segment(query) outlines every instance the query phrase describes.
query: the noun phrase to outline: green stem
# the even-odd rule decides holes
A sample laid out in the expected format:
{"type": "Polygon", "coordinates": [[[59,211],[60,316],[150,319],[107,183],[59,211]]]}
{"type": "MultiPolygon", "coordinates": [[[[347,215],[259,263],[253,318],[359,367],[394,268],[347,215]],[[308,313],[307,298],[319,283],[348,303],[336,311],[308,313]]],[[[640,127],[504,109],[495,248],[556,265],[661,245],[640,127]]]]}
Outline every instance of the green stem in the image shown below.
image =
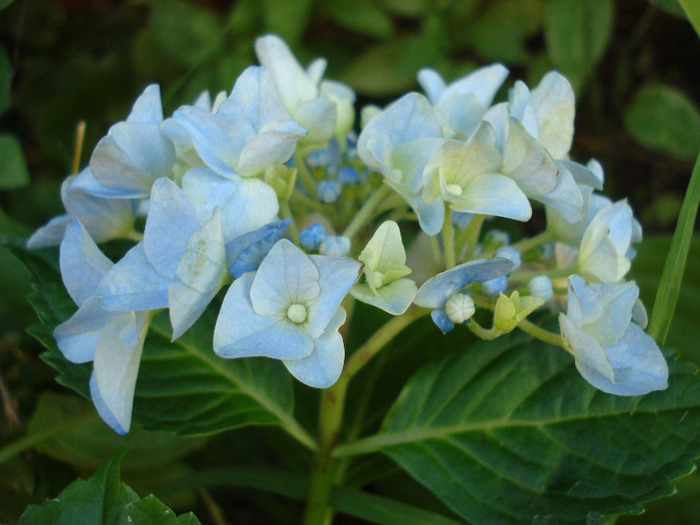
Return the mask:
{"type": "Polygon", "coordinates": [[[538,271],[524,270],[519,270],[510,275],[510,279],[514,281],[521,282],[527,281],[537,276],[544,275],[551,279],[555,279],[563,277],[567,277],[577,272],[573,266],[568,268],[538,271]]]}
{"type": "Polygon", "coordinates": [[[435,264],[436,272],[442,267],[442,256],[437,236],[430,236],[429,238],[431,250],[433,258],[435,264]]]}
{"type": "Polygon", "coordinates": [[[286,219],[290,219],[291,221],[288,227],[288,229],[294,243],[298,245],[299,243],[299,233],[296,225],[294,221],[293,215],[288,201],[286,200],[280,202],[280,208],[281,216],[286,219]]]}
{"type": "Polygon", "coordinates": [[[467,323],[467,327],[478,337],[484,340],[493,340],[497,338],[502,335],[502,332],[494,327],[487,329],[481,326],[476,320],[472,319],[467,323]]]}
{"type": "Polygon", "coordinates": [[[450,210],[446,205],[445,210],[445,218],[443,223],[442,232],[443,246],[445,254],[445,269],[449,270],[456,265],[455,240],[454,229],[451,221],[450,210]]]}
{"type": "Polygon", "coordinates": [[[317,196],[316,181],[310,172],[306,163],[306,152],[301,148],[297,148],[295,162],[298,172],[299,179],[309,195],[314,200],[317,196]]]}
{"type": "Polygon", "coordinates": [[[329,499],[334,476],[337,466],[332,454],[339,440],[343,417],[346,393],[351,378],[375,355],[400,332],[414,321],[427,313],[426,309],[412,308],[402,315],[393,318],[368,339],[348,360],[337,382],[322,393],[319,415],[318,447],[314,455],[309,492],[303,525],[327,525],[333,515],[329,507],[329,499]]]}
{"type": "Polygon", "coordinates": [[[360,230],[371,217],[374,210],[391,191],[390,186],[382,185],[374,192],[371,195],[365,202],[342,234],[344,236],[352,239],[356,233],[360,230]]]}
{"type": "Polygon", "coordinates": [[[514,248],[518,249],[522,254],[540,245],[555,239],[552,233],[546,230],[545,231],[532,237],[524,239],[511,245],[514,248]]]}
{"type": "Polygon", "coordinates": [[[464,250],[464,260],[471,260],[475,251],[481,231],[482,226],[485,219],[485,215],[475,215],[470,221],[466,228],[460,232],[457,241],[457,245],[460,255],[464,250]]]}
{"type": "Polygon", "coordinates": [[[544,342],[566,349],[563,343],[562,335],[553,333],[535,325],[527,320],[523,320],[518,323],[519,328],[530,335],[544,342]]]}

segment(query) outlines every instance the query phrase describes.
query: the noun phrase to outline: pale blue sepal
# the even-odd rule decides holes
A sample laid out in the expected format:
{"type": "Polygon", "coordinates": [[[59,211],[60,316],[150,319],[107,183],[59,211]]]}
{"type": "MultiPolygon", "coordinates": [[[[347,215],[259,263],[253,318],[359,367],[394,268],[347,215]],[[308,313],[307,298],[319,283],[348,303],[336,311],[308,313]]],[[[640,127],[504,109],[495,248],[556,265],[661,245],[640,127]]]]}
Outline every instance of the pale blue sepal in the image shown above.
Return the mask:
{"type": "Polygon", "coordinates": [[[163,119],[163,114],[160,89],[159,84],[149,84],[142,93],[136,100],[129,115],[126,120],[127,122],[140,123],[160,123],[163,119]]]}
{"type": "Polygon", "coordinates": [[[504,147],[502,173],[515,180],[526,195],[533,197],[543,195],[553,190],[556,186],[558,169],[556,163],[538,141],[530,135],[521,122],[510,116],[508,137],[504,147]]]}
{"type": "Polygon", "coordinates": [[[284,163],[292,156],[296,148],[297,142],[307,135],[307,130],[295,122],[289,120],[285,121],[278,121],[267,124],[262,130],[245,145],[241,151],[236,170],[242,176],[253,176],[261,174],[267,166],[278,163],[284,163]]]}
{"type": "Polygon", "coordinates": [[[172,181],[166,178],[161,178],[156,181],[153,186],[149,210],[144,232],[143,245],[147,259],[161,275],[172,279],[185,251],[186,246],[192,234],[200,228],[201,224],[194,206],[185,193],[172,181]]]}
{"type": "Polygon", "coordinates": [[[229,271],[235,279],[247,272],[257,270],[261,262],[269,252],[274,244],[278,241],[291,221],[291,219],[285,219],[272,222],[262,227],[238,237],[226,244],[227,259],[229,266],[229,271]]]}
{"type": "Polygon", "coordinates": [[[324,98],[317,98],[303,103],[299,106],[294,114],[294,120],[304,127],[302,129],[308,130],[308,134],[304,139],[304,144],[320,144],[328,141],[333,136],[338,118],[338,114],[336,104],[331,100],[324,98]]]}
{"type": "Polygon", "coordinates": [[[202,222],[208,221],[216,207],[221,208],[224,237],[226,243],[230,242],[242,235],[262,227],[276,219],[279,209],[279,202],[273,188],[259,179],[238,177],[233,180],[219,175],[207,168],[196,168],[186,172],[182,182],[183,188],[194,204],[202,222]]]}
{"type": "Polygon", "coordinates": [[[263,316],[256,313],[250,300],[251,288],[256,274],[250,271],[234,281],[227,293],[222,304],[214,331],[213,348],[217,355],[227,358],[262,356],[278,359],[296,359],[308,356],[313,350],[314,344],[312,339],[286,318],[286,308],[272,316],[263,316]]]}
{"type": "Polygon", "coordinates": [[[522,221],[528,221],[532,214],[532,209],[526,196],[512,179],[503,175],[492,173],[473,175],[465,185],[464,192],[461,196],[450,196],[445,181],[441,181],[442,194],[447,196],[450,209],[458,212],[491,215],[522,221]]]}
{"type": "Polygon", "coordinates": [[[271,75],[265,68],[258,66],[250,66],[243,71],[236,81],[230,96],[221,103],[217,110],[217,114],[233,120],[244,120],[252,124],[255,129],[259,131],[264,125],[270,122],[290,119],[290,115],[286,110],[278,93],[271,75]]]}
{"type": "Polygon", "coordinates": [[[415,298],[417,291],[417,286],[413,280],[405,278],[401,278],[379,288],[374,291],[366,284],[356,284],[350,291],[352,296],[361,301],[381,309],[393,315],[401,315],[406,311],[415,298]]]}
{"type": "Polygon", "coordinates": [[[589,366],[584,362],[576,363],[578,369],[584,379],[599,390],[615,395],[626,396],[642,395],[654,391],[667,389],[668,383],[668,367],[663,355],[651,337],[635,324],[631,323],[622,337],[616,344],[605,347],[610,366],[616,373],[615,381],[610,381],[605,375],[601,374],[594,368],[589,366]]]}
{"type": "Polygon", "coordinates": [[[418,71],[417,76],[418,82],[432,104],[435,104],[446,88],[446,84],[437,71],[431,68],[423,68],[418,71]]]}
{"type": "Polygon", "coordinates": [[[522,124],[523,128],[536,140],[539,134],[539,130],[537,118],[534,108],[531,103],[530,98],[530,90],[524,82],[517,80],[509,93],[509,104],[508,109],[511,116],[522,124]]]}
{"type": "Polygon", "coordinates": [[[130,317],[124,315],[108,323],[104,328],[97,344],[93,366],[93,375],[91,379],[91,394],[99,415],[118,433],[128,433],[130,426],[135,388],[146,331],[144,314],[137,314],[130,317]]]}
{"type": "Polygon", "coordinates": [[[123,315],[107,312],[101,308],[95,294],[85,301],[75,313],[67,320],[57,326],[53,332],[57,345],[67,360],[74,363],[85,363],[93,360],[96,346],[102,329],[108,321],[116,315],[123,315]]]}
{"type": "Polygon", "coordinates": [[[564,313],[559,315],[559,324],[564,343],[574,356],[578,370],[581,371],[581,365],[585,365],[585,369],[595,370],[597,374],[606,379],[611,383],[615,381],[615,373],[609,361],[605,350],[595,337],[587,333],[573,323],[564,313]]]}
{"type": "Polygon", "coordinates": [[[482,106],[487,107],[491,104],[496,93],[508,75],[508,69],[501,64],[491,64],[477,69],[447,85],[435,70],[428,68],[421,69],[418,73],[418,81],[430,100],[434,104],[441,100],[448,99],[458,95],[469,94],[473,95],[482,106]]]}
{"type": "Polygon", "coordinates": [[[449,318],[446,312],[443,308],[439,308],[433,310],[430,315],[433,322],[444,335],[454,329],[454,324],[449,318]]]}
{"type": "Polygon", "coordinates": [[[567,79],[557,71],[551,71],[544,76],[538,85],[530,92],[530,101],[535,110],[538,123],[538,139],[545,147],[553,158],[558,159],[564,158],[569,152],[573,140],[575,108],[575,97],[573,89],[567,79]]]}
{"type": "Polygon", "coordinates": [[[560,159],[555,161],[559,169],[564,168],[570,172],[577,184],[589,186],[599,191],[603,190],[603,182],[602,167],[599,172],[595,167],[597,162],[593,160],[586,166],[574,161],[564,159],[560,159]]]}
{"type": "Polygon", "coordinates": [[[585,199],[581,188],[576,182],[571,172],[562,164],[559,169],[556,185],[551,191],[543,195],[535,196],[536,200],[557,211],[566,222],[570,224],[574,224],[584,219],[585,215],[584,207],[585,205],[585,199]]]}
{"type": "Polygon", "coordinates": [[[438,103],[435,108],[445,120],[451,129],[456,134],[460,134],[464,138],[468,138],[477,128],[486,110],[486,108],[479,103],[476,97],[472,94],[461,94],[438,103]]]}
{"type": "Polygon", "coordinates": [[[127,196],[129,192],[125,193],[122,189],[106,186],[100,183],[94,176],[91,169],[89,167],[76,175],[71,185],[71,189],[85,192],[86,194],[101,198],[103,200],[108,199],[111,201],[121,201],[128,202],[127,196]]]}
{"type": "Polygon", "coordinates": [[[467,262],[439,274],[425,282],[419,289],[413,302],[419,306],[434,309],[442,308],[450,296],[459,291],[472,282],[482,282],[493,279],[506,274],[513,269],[513,263],[507,259],[495,258],[493,259],[481,259],[467,262]]]}
{"type": "Polygon", "coordinates": [[[173,330],[172,339],[177,339],[196,321],[221,287],[227,272],[226,255],[221,227],[221,217],[217,210],[212,218],[190,237],[184,254],[176,270],[175,277],[168,290],[168,301],[170,317],[173,330]]]}
{"type": "Polygon", "coordinates": [[[345,353],[343,340],[338,330],[344,323],[346,319],[346,312],[342,307],[338,307],[327,325],[323,334],[314,340],[314,349],[308,357],[292,360],[283,360],[284,364],[291,374],[299,381],[314,388],[328,388],[336,382],[342,371],[345,353]]]}
{"type": "Polygon", "coordinates": [[[139,243],[127,252],[123,258],[107,273],[97,288],[97,294],[101,305],[105,310],[128,312],[160,309],[168,306],[168,288],[172,279],[158,273],[146,257],[142,243],[139,243]]]}
{"type": "Polygon", "coordinates": [[[286,109],[293,115],[301,103],[316,98],[318,94],[319,72],[322,73],[325,68],[325,61],[316,61],[311,71],[314,75],[309,75],[302,67],[284,41],[276,35],[267,35],[257,39],[255,43],[255,51],[259,61],[271,74],[286,109]]]}
{"type": "Polygon", "coordinates": [[[353,259],[345,257],[332,257],[320,255],[310,255],[308,257],[318,269],[320,292],[318,296],[308,307],[307,329],[310,336],[314,338],[320,337],[331,318],[345,296],[357,281],[362,267],[361,263],[353,259]]]}
{"type": "Polygon", "coordinates": [[[250,299],[253,309],[258,315],[267,316],[273,316],[286,313],[287,308],[292,304],[302,304],[306,306],[317,298],[321,291],[319,281],[320,275],[319,270],[309,257],[288,240],[282,239],[275,244],[261,264],[258,270],[250,291],[250,299]]]}
{"type": "Polygon", "coordinates": [[[99,183],[120,192],[123,198],[140,198],[148,196],[152,184],[157,178],[170,175],[175,159],[175,150],[169,139],[161,133],[159,123],[142,123],[120,122],[110,128],[108,135],[99,141],[90,159],[90,168],[99,183]]]}
{"type": "Polygon", "coordinates": [[[603,317],[603,309],[604,305],[601,296],[579,275],[574,274],[569,276],[568,283],[567,306],[567,315],[577,326],[588,325],[603,317]]]}
{"type": "Polygon", "coordinates": [[[59,257],[62,278],[68,292],[77,305],[82,306],[88,298],[94,294],[100,281],[109,270],[113,267],[113,263],[101,252],[86,230],[80,222],[74,219],[68,225],[60,248],[59,257]]]}
{"type": "Polygon", "coordinates": [[[67,225],[73,218],[69,215],[65,214],[51,218],[46,224],[35,231],[27,241],[26,247],[31,250],[47,247],[60,245],[63,239],[67,225]]]}
{"type": "Polygon", "coordinates": [[[603,309],[600,318],[589,324],[583,322],[582,328],[595,337],[603,345],[611,344],[619,340],[632,318],[633,310],[639,294],[639,289],[633,281],[622,283],[594,283],[590,285],[591,289],[599,295],[603,309]]]}

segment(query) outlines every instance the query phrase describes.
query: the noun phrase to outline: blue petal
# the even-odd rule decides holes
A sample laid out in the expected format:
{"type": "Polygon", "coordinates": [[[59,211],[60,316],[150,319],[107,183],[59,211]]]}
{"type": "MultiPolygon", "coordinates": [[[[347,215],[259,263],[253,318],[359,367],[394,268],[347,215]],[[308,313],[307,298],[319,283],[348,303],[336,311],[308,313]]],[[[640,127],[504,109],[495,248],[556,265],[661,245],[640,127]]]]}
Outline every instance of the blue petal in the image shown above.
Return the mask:
{"type": "Polygon", "coordinates": [[[139,243],[130,250],[105,276],[98,286],[97,293],[101,306],[109,311],[139,311],[160,309],[168,306],[168,288],[172,280],[159,274],[146,257],[142,243],[139,243]]]}
{"type": "Polygon", "coordinates": [[[286,311],[281,313],[285,316],[265,316],[257,314],[253,309],[250,297],[251,289],[255,275],[251,272],[243,275],[232,284],[225,297],[215,326],[213,347],[216,354],[222,357],[229,358],[262,356],[278,359],[296,359],[308,356],[313,351],[314,345],[313,340],[286,319],[286,311]]]}
{"type": "Polygon", "coordinates": [[[75,302],[80,306],[95,292],[99,283],[105,274],[113,267],[113,263],[101,252],[86,230],[79,221],[73,220],[68,224],[60,250],[60,265],[62,278],[67,290],[75,302]]]}
{"type": "Polygon", "coordinates": [[[481,259],[464,263],[437,275],[425,282],[418,291],[414,303],[419,306],[435,309],[443,307],[448,297],[461,290],[472,282],[483,282],[506,274],[513,268],[513,263],[505,259],[481,259]]]}
{"type": "Polygon", "coordinates": [[[431,313],[431,318],[434,323],[439,329],[443,334],[447,333],[453,330],[454,324],[449,318],[447,314],[444,309],[440,308],[438,309],[434,309],[431,313]]]}
{"type": "Polygon", "coordinates": [[[323,334],[314,340],[314,349],[308,357],[292,360],[284,360],[283,363],[294,377],[306,385],[316,388],[328,388],[336,382],[342,371],[345,353],[343,340],[338,330],[346,320],[346,312],[342,307],[338,307],[328,324],[323,334]]]}
{"type": "Polygon", "coordinates": [[[227,259],[229,262],[229,271],[234,278],[237,278],[249,271],[257,270],[260,264],[272,247],[280,238],[291,221],[290,219],[285,219],[272,222],[258,229],[238,237],[226,244],[227,259]]]}

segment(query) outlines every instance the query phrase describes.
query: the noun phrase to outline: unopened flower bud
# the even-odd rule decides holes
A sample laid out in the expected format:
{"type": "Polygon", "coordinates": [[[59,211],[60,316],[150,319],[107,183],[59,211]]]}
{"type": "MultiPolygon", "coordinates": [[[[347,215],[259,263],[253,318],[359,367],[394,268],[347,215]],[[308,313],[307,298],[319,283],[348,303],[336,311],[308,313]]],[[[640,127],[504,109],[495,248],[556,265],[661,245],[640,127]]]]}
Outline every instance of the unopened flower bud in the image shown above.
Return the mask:
{"type": "Polygon", "coordinates": [[[450,321],[456,324],[460,324],[471,318],[475,312],[475,304],[472,298],[468,294],[457,293],[449,297],[445,306],[445,311],[450,321]]]}
{"type": "Polygon", "coordinates": [[[318,251],[321,243],[327,236],[324,228],[319,222],[315,222],[300,232],[299,243],[306,251],[318,251]]]}
{"type": "Polygon", "coordinates": [[[482,283],[482,291],[487,295],[492,296],[496,296],[501,293],[506,291],[508,285],[506,276],[501,276],[494,279],[486,281],[482,283]]]}
{"type": "Polygon", "coordinates": [[[551,279],[544,275],[540,275],[531,279],[527,285],[528,293],[533,296],[541,298],[546,302],[550,300],[553,296],[553,289],[551,279]]]}
{"type": "Polygon", "coordinates": [[[519,251],[515,248],[511,246],[501,246],[495,253],[495,257],[499,257],[507,259],[513,262],[514,266],[511,271],[511,273],[519,268],[521,264],[521,255],[519,251]]]}
{"type": "Polygon", "coordinates": [[[436,309],[431,312],[431,318],[440,331],[444,334],[450,332],[454,328],[454,324],[443,309],[436,309]]]}
{"type": "Polygon", "coordinates": [[[320,243],[319,252],[323,255],[337,257],[346,257],[350,250],[350,238],[343,236],[328,236],[320,243]]]}

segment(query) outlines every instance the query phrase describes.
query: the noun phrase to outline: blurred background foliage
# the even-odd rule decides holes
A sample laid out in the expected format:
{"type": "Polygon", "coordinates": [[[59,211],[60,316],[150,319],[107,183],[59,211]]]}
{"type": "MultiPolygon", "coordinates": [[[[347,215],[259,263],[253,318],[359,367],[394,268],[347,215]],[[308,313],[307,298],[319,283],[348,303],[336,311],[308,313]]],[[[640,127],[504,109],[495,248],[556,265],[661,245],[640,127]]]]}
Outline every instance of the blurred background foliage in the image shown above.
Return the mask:
{"type": "MultiPolygon", "coordinates": [[[[606,168],[606,193],[615,199],[628,197],[646,231],[632,275],[640,285],[645,303],[650,308],[694,159],[700,147],[700,42],[675,0],[0,0],[0,234],[25,235],[61,211],[59,184],[72,169],[77,123],[85,120],[87,127],[81,165],[112,123],[124,118],[136,96],[151,82],[161,83],[166,114],[205,91],[230,90],[240,70],[255,62],[252,43],[258,35],[271,31],[285,38],[303,63],[322,55],[329,60],[327,77],[345,81],[357,91],[359,102],[384,104],[417,86],[415,72],[426,65],[435,68],[449,81],[482,64],[500,60],[512,70],[509,85],[519,77],[534,86],[546,71],[555,68],[569,76],[577,93],[577,122],[572,157],[583,162],[595,156],[606,168]]],[[[31,286],[26,269],[7,251],[0,247],[0,390],[3,411],[0,417],[0,521],[13,523],[27,504],[58,493],[76,475],[87,476],[116,449],[128,444],[131,448],[124,461],[124,480],[142,494],[161,491],[178,511],[194,507],[203,523],[226,523],[221,516],[233,505],[244,505],[237,523],[256,523],[263,508],[274,523],[292,523],[286,504],[267,494],[244,492],[223,506],[206,490],[174,493],[167,488],[200,465],[225,463],[231,453],[230,442],[263,444],[254,451],[244,448],[252,458],[269,461],[269,450],[288,450],[289,442],[249,429],[226,435],[226,449],[221,438],[184,439],[137,430],[123,439],[110,433],[88,403],[56,386],[53,372],[39,360],[40,348],[24,331],[35,320],[25,297],[31,286]]],[[[695,240],[668,344],[700,365],[700,324],[696,321],[700,305],[700,241],[695,240]]],[[[661,515],[667,525],[699,522],[700,480],[694,475],[680,482],[680,496],[655,503],[647,517],[624,518],[624,523],[658,523],[661,515]]],[[[397,473],[383,461],[376,467],[387,471],[383,483],[404,494],[432,501],[425,491],[397,473]]]]}

